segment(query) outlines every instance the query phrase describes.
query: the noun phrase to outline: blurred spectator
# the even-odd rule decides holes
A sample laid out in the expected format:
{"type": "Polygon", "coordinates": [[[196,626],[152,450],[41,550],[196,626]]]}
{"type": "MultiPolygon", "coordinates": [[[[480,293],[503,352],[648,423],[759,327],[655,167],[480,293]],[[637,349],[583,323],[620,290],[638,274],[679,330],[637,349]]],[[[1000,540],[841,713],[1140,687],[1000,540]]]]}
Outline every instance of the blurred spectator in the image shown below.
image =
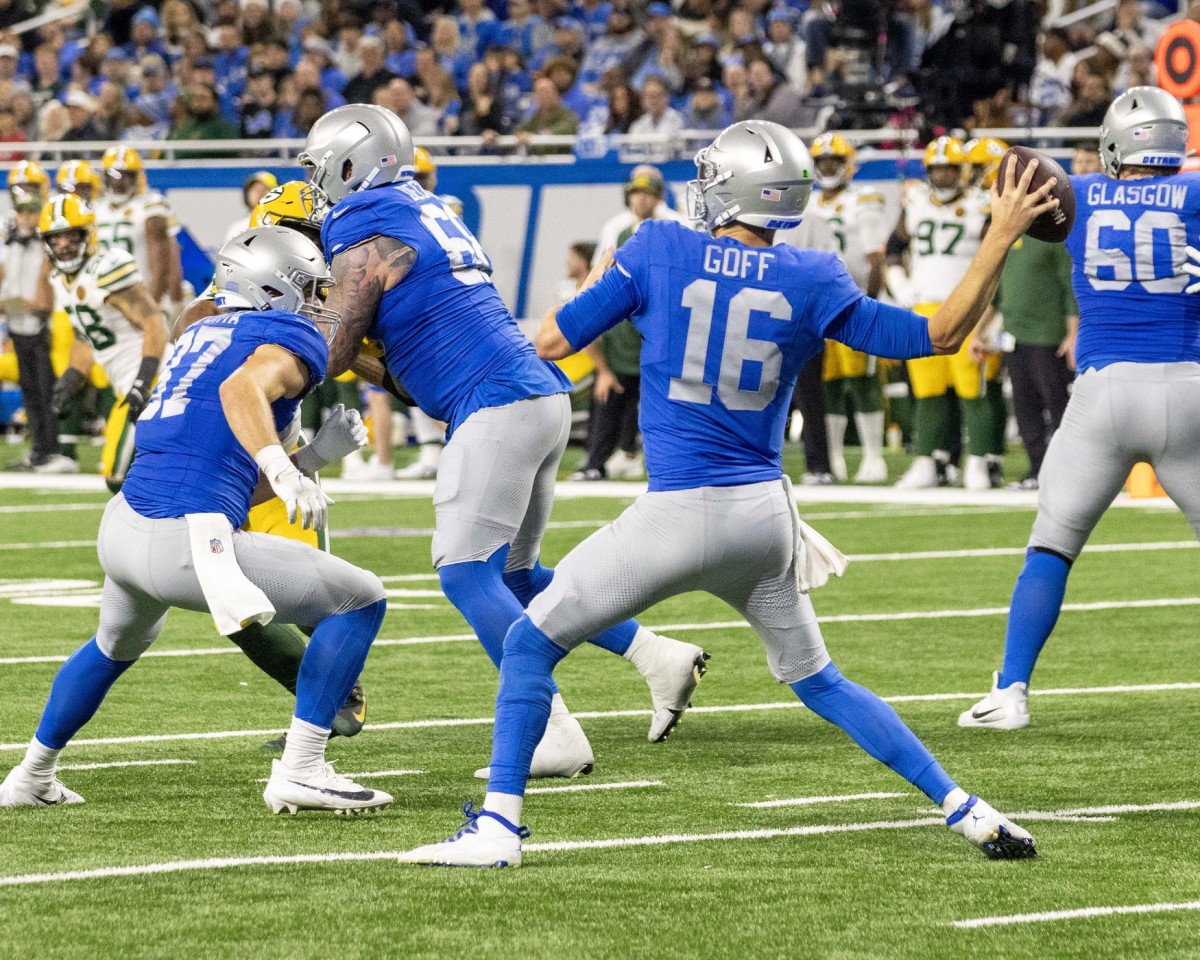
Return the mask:
{"type": "MultiPolygon", "coordinates": [[[[0,144],[21,143],[28,142],[28,137],[18,124],[10,102],[0,102],[0,144]]],[[[20,152],[6,151],[0,151],[0,162],[15,162],[25,158],[25,154],[20,152]]]]}
{"type": "Polygon", "coordinates": [[[271,19],[270,5],[267,0],[241,0],[241,43],[247,47],[263,43],[270,39],[275,33],[275,27],[271,19]]]}
{"type": "Polygon", "coordinates": [[[1087,61],[1091,71],[1102,75],[1111,83],[1121,65],[1125,62],[1128,51],[1125,43],[1114,34],[1107,32],[1095,37],[1095,53],[1087,61]]]}
{"type": "Polygon", "coordinates": [[[307,136],[313,125],[327,110],[327,103],[324,91],[318,88],[310,88],[300,91],[296,105],[280,135],[290,138],[303,138],[307,136]]]}
{"type": "Polygon", "coordinates": [[[1034,69],[1030,83],[1029,98],[1034,110],[1033,123],[1037,125],[1053,125],[1071,102],[1071,82],[1078,58],[1068,50],[1066,31],[1061,28],[1049,28],[1043,36],[1040,57],[1034,69]]]}
{"type": "Polygon", "coordinates": [[[568,152],[570,147],[548,146],[529,147],[530,138],[535,135],[571,135],[577,132],[579,119],[575,113],[563,105],[557,87],[547,78],[543,77],[535,81],[533,89],[536,108],[530,118],[516,128],[517,140],[532,154],[548,154],[568,152]]]}
{"type": "Polygon", "coordinates": [[[131,141],[154,140],[164,139],[169,131],[169,123],[165,116],[160,120],[150,115],[144,106],[139,101],[130,105],[129,112],[129,122],[122,136],[123,140],[131,141]]]}
{"type": "Polygon", "coordinates": [[[1153,49],[1164,28],[1162,23],[1156,20],[1144,18],[1140,3],[1136,0],[1118,0],[1115,10],[1111,30],[1128,48],[1139,44],[1153,49]]]}
{"type": "Polygon", "coordinates": [[[115,141],[120,139],[128,123],[128,100],[122,87],[108,80],[102,85],[97,100],[97,107],[92,121],[99,139],[115,141]]]}
{"type": "Polygon", "coordinates": [[[561,17],[555,23],[554,42],[551,46],[540,50],[532,65],[535,70],[542,70],[547,63],[564,58],[570,60],[577,72],[581,65],[585,51],[583,26],[579,21],[569,17],[561,17]]]}
{"type": "Polygon", "coordinates": [[[542,73],[554,83],[565,106],[572,110],[580,119],[581,124],[588,119],[597,100],[584,89],[582,84],[576,84],[578,70],[577,63],[568,57],[553,57],[544,66],[542,73]]]}
{"type": "Polygon", "coordinates": [[[1081,175],[1101,172],[1101,166],[1098,141],[1078,141],[1075,146],[1069,173],[1081,175]]]}
{"type": "Polygon", "coordinates": [[[28,86],[27,81],[22,77],[18,76],[18,64],[19,50],[13,43],[0,43],[0,84],[7,83],[19,86],[28,86]]]}
{"type": "Polygon", "coordinates": [[[347,103],[370,103],[376,89],[387,85],[397,76],[385,67],[385,49],[383,41],[379,37],[369,36],[363,38],[359,45],[362,67],[360,72],[348,82],[343,93],[347,103]]]}
{"type": "Polygon", "coordinates": [[[431,47],[439,64],[452,78],[456,89],[461,90],[466,89],[466,76],[473,59],[470,53],[463,47],[457,23],[453,17],[443,16],[435,19],[431,36],[431,47]]]}
{"type": "Polygon", "coordinates": [[[144,57],[141,63],[142,82],[139,95],[135,100],[135,105],[142,109],[154,123],[164,123],[168,121],[169,107],[177,92],[177,88],[170,83],[165,63],[157,54],[144,57]]]}
{"type": "Polygon", "coordinates": [[[1157,86],[1157,72],[1152,53],[1149,47],[1140,44],[1130,47],[1126,61],[1119,68],[1113,81],[1113,95],[1118,95],[1131,87],[1143,85],[1157,86]]]}
{"type": "MultiPolygon", "coordinates": [[[[183,101],[186,111],[180,122],[168,133],[167,140],[173,141],[237,139],[239,130],[219,112],[216,90],[212,87],[201,83],[195,83],[189,88],[183,101]]],[[[196,159],[208,156],[228,156],[226,154],[196,151],[176,153],[178,159],[196,159]]],[[[298,115],[304,103],[303,94],[297,110],[298,115]]],[[[324,102],[318,91],[318,97],[323,113],[324,102]]],[[[306,131],[296,135],[305,136],[306,131]]]]}
{"type": "Polygon", "coordinates": [[[679,112],[670,106],[670,94],[666,83],[656,75],[646,78],[641,91],[641,102],[643,113],[629,128],[629,134],[655,138],[656,142],[635,148],[637,156],[656,162],[665,161],[673,155],[679,145],[679,134],[683,127],[683,119],[679,112]]]}
{"type": "Polygon", "coordinates": [[[768,15],[768,40],[763,46],[763,52],[778,72],[795,91],[802,93],[806,90],[808,81],[806,47],[803,41],[794,35],[793,29],[792,12],[784,8],[774,8],[768,15]]]}
{"type": "Polygon", "coordinates": [[[722,130],[733,122],[731,110],[721,99],[712,80],[706,77],[696,81],[684,112],[684,125],[685,129],[710,131],[722,130]]]}
{"type": "Polygon", "coordinates": [[[533,45],[534,29],[541,23],[540,18],[534,14],[532,0],[508,0],[508,19],[503,22],[497,34],[499,44],[518,50],[527,61],[533,54],[533,45]]]}
{"type": "MultiPolygon", "coordinates": [[[[622,64],[623,71],[630,76],[635,87],[639,86],[639,81],[645,74],[647,69],[661,68],[664,47],[670,43],[669,36],[678,30],[673,26],[671,6],[662,0],[655,0],[647,6],[643,35],[639,43],[629,53],[622,64]]],[[[668,86],[675,86],[678,80],[668,77],[668,86]]]]}
{"type": "Polygon", "coordinates": [[[101,76],[103,80],[115,84],[126,92],[136,89],[136,85],[133,81],[135,76],[131,68],[131,63],[124,49],[117,47],[109,51],[105,56],[101,66],[101,76]]]}
{"type": "Polygon", "coordinates": [[[303,8],[301,0],[276,0],[272,12],[272,18],[273,36],[263,42],[268,42],[272,39],[282,40],[288,48],[300,46],[300,32],[303,22],[303,8]]]}
{"type": "Polygon", "coordinates": [[[807,106],[799,93],[780,81],[770,64],[764,60],[757,60],[749,65],[747,73],[752,100],[747,118],[776,122],[788,128],[808,127],[815,119],[815,111],[807,106]]]}
{"type": "Polygon", "coordinates": [[[612,9],[612,4],[606,0],[580,0],[576,3],[573,13],[584,25],[585,39],[589,45],[605,33],[607,21],[612,9]]]}
{"type": "Polygon", "coordinates": [[[49,100],[38,112],[38,127],[37,140],[46,142],[62,140],[70,125],[70,117],[68,109],[59,100],[49,100]]]}
{"type": "Polygon", "coordinates": [[[1061,118],[1060,125],[1070,127],[1099,127],[1111,101],[1111,93],[1107,80],[1099,74],[1089,74],[1083,82],[1078,96],[1069,109],[1061,118]]]}
{"type": "Polygon", "coordinates": [[[633,13],[628,0],[618,0],[614,5],[608,19],[606,33],[593,43],[584,61],[583,73],[588,76],[603,76],[611,67],[622,67],[625,60],[631,56],[642,40],[642,33],[636,27],[633,13]]]}
{"type": "Polygon", "coordinates": [[[461,104],[455,82],[450,73],[438,66],[428,73],[424,82],[429,106],[437,113],[439,134],[456,123],[461,104]]]}
{"type": "Polygon", "coordinates": [[[329,41],[318,36],[310,36],[304,43],[303,48],[305,52],[313,61],[319,72],[320,78],[320,85],[322,89],[331,89],[340,95],[347,84],[347,79],[333,63],[333,49],[329,41]]]}
{"type": "Polygon", "coordinates": [[[973,115],[968,125],[972,128],[1001,128],[1015,126],[1016,120],[1010,92],[1007,87],[1002,87],[990,97],[975,102],[973,115]]]}
{"type": "Polygon", "coordinates": [[[735,118],[740,118],[748,115],[752,98],[747,71],[744,66],[736,62],[732,62],[725,67],[722,76],[722,82],[729,95],[729,106],[735,118]]]}
{"type": "Polygon", "coordinates": [[[39,108],[50,99],[58,97],[63,88],[57,51],[49,44],[40,44],[34,52],[34,76],[32,86],[33,101],[39,108]]]}
{"type": "Polygon", "coordinates": [[[97,131],[92,119],[96,109],[96,102],[90,95],[79,89],[70,89],[64,99],[67,109],[69,120],[67,127],[63,134],[55,139],[74,142],[98,140],[97,131]]]}
{"type": "Polygon", "coordinates": [[[555,293],[557,302],[560,306],[573,298],[589,274],[596,249],[596,243],[576,242],[569,247],[566,263],[566,275],[557,285],[555,293]]]}
{"type": "Polygon", "coordinates": [[[17,125],[26,135],[30,139],[35,139],[37,131],[37,120],[36,107],[29,91],[19,88],[12,92],[11,101],[15,119],[17,125]]]}
{"type": "Polygon", "coordinates": [[[169,57],[169,52],[159,36],[160,20],[158,13],[150,6],[140,8],[132,19],[130,38],[123,48],[131,59],[136,61],[149,54],[157,54],[165,59],[169,57]]]}
{"type": "MultiPolygon", "coordinates": [[[[184,37],[201,27],[195,10],[187,0],[164,0],[161,9],[161,23],[164,42],[170,48],[181,49],[184,37]]],[[[140,31],[135,27],[133,31],[135,39],[140,36],[146,39],[154,35],[144,30],[140,31]]]]}
{"type": "Polygon", "coordinates": [[[360,44],[364,35],[362,21],[352,10],[343,10],[339,9],[335,17],[335,30],[330,39],[333,50],[333,63],[343,76],[348,78],[358,73],[361,69],[360,44]]]}
{"type": "Polygon", "coordinates": [[[408,26],[397,20],[390,20],[383,30],[383,38],[385,46],[385,66],[395,75],[401,77],[411,76],[415,69],[415,51],[412,47],[412,40],[408,26]]]}
{"type": "Polygon", "coordinates": [[[685,74],[688,80],[694,82],[702,77],[712,80],[715,84],[721,80],[722,66],[718,57],[721,42],[714,34],[705,34],[696,38],[692,43],[687,55],[685,74]]]}
{"type": "Polygon", "coordinates": [[[292,76],[297,92],[311,89],[320,90],[324,93],[328,108],[333,109],[346,103],[345,99],[340,93],[323,85],[321,78],[321,71],[317,64],[317,59],[304,55],[297,64],[292,76]]]}
{"type": "Polygon", "coordinates": [[[251,67],[248,73],[246,91],[240,105],[239,128],[239,136],[245,139],[270,138],[275,135],[276,121],[279,110],[278,99],[273,76],[264,66],[251,67]]]}
{"type": "Polygon", "coordinates": [[[485,5],[484,0],[459,0],[459,13],[457,17],[457,24],[463,45],[474,60],[482,59],[485,50],[496,41],[500,32],[500,26],[494,13],[485,5]]]}
{"type": "Polygon", "coordinates": [[[641,101],[631,86],[623,82],[619,82],[612,87],[609,92],[607,118],[604,130],[605,134],[624,134],[629,132],[631,126],[641,115],[641,101]]]}
{"type": "Polygon", "coordinates": [[[488,132],[499,134],[505,132],[505,127],[501,102],[494,82],[486,66],[482,62],[473,64],[468,74],[467,88],[457,125],[456,134],[464,136],[481,136],[488,132]]]}
{"type": "Polygon", "coordinates": [[[640,88],[648,76],[656,76],[662,78],[672,94],[683,92],[685,82],[687,59],[687,48],[677,27],[668,22],[656,49],[655,57],[645,59],[631,82],[635,88],[640,88]]]}
{"type": "Polygon", "coordinates": [[[244,88],[245,76],[249,58],[249,50],[242,43],[241,35],[236,26],[229,25],[216,28],[216,53],[212,58],[214,73],[218,89],[227,90],[231,97],[239,97],[244,88]]]}
{"type": "Polygon", "coordinates": [[[386,88],[392,93],[393,103],[391,108],[406,125],[413,137],[417,140],[438,135],[439,131],[437,111],[431,109],[417,98],[413,89],[407,80],[398,78],[391,81],[386,88]]]}

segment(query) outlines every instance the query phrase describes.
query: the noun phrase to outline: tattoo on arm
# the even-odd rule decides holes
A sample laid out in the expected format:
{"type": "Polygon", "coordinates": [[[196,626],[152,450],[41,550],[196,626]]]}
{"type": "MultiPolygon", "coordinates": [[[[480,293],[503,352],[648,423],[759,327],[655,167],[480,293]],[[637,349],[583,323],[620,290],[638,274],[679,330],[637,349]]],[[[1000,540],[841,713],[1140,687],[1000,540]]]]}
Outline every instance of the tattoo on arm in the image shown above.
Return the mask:
{"type": "Polygon", "coordinates": [[[137,283],[127,288],[113,293],[107,298],[107,302],[118,308],[134,326],[144,330],[147,322],[152,322],[155,317],[161,318],[161,312],[145,284],[137,283]]]}
{"type": "Polygon", "coordinates": [[[411,269],[416,260],[416,251],[396,238],[377,236],[333,256],[332,269],[336,284],[331,291],[327,306],[338,311],[341,317],[341,323],[330,349],[329,377],[336,376],[350,368],[361,341],[375,318],[383,293],[400,283],[411,269]]]}

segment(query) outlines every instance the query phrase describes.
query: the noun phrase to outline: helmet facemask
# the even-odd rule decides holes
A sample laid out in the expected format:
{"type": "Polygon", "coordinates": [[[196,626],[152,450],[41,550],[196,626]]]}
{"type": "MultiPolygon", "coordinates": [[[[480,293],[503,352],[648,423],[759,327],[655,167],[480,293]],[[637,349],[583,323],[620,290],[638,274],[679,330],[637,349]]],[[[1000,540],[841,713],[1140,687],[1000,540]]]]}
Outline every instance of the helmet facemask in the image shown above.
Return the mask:
{"type": "Polygon", "coordinates": [[[320,278],[309,278],[309,282],[303,286],[304,300],[296,312],[312,320],[323,334],[327,343],[332,343],[341,322],[340,312],[324,306],[330,289],[336,284],[330,276],[320,278]]]}
{"type": "Polygon", "coordinates": [[[139,176],[138,172],[130,170],[113,167],[104,171],[106,193],[120,200],[131,198],[137,192],[139,176]]]}
{"type": "Polygon", "coordinates": [[[936,164],[927,168],[927,177],[931,192],[935,199],[942,203],[950,203],[963,193],[962,172],[957,166],[949,164],[936,164]],[[952,183],[950,175],[941,179],[945,182],[939,184],[937,175],[940,170],[948,170],[953,174],[952,183]]]}
{"type": "Polygon", "coordinates": [[[81,269],[88,256],[91,243],[91,232],[89,228],[74,227],[43,234],[43,242],[52,263],[60,272],[72,276],[81,269]]]}
{"type": "Polygon", "coordinates": [[[814,165],[816,173],[815,180],[822,190],[837,190],[846,184],[849,165],[847,158],[835,155],[827,155],[814,158],[814,165]]]}

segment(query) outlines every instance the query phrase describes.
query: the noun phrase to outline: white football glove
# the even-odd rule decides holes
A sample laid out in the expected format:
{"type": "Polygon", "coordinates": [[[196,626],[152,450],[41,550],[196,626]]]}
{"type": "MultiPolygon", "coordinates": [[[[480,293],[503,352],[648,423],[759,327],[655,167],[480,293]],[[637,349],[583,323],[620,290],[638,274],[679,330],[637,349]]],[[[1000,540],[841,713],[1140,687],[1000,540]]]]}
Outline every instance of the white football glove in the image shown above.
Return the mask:
{"type": "Polygon", "coordinates": [[[1184,292],[1191,294],[1200,292],[1200,250],[1188,244],[1186,251],[1189,261],[1184,263],[1182,267],[1183,271],[1196,279],[1187,286],[1184,292]]]}
{"type": "Polygon", "coordinates": [[[310,442],[296,452],[295,463],[303,473],[310,475],[364,447],[368,441],[368,433],[358,410],[351,409],[347,410],[343,404],[339,404],[331,410],[328,418],[310,442]]]}
{"type": "Polygon", "coordinates": [[[302,473],[292,462],[281,446],[273,445],[260,450],[255,456],[255,460],[276,494],[285,504],[289,523],[295,523],[298,516],[303,528],[317,530],[325,528],[327,523],[328,505],[335,502],[325,494],[317,484],[302,473]]]}
{"type": "Polygon", "coordinates": [[[900,265],[894,265],[887,268],[885,276],[887,289],[894,303],[903,309],[912,310],[920,300],[917,290],[907,274],[900,265]]]}

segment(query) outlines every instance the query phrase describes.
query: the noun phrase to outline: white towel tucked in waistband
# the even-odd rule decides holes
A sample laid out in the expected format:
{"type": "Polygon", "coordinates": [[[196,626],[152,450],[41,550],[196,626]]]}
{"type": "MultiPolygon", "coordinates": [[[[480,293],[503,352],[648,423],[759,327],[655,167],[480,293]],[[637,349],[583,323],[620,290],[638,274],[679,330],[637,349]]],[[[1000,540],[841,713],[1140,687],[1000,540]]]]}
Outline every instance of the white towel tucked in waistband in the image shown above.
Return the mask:
{"type": "Polygon", "coordinates": [[[796,578],[799,589],[805,593],[825,585],[831,576],[842,577],[848,566],[848,558],[819,533],[800,518],[790,479],[785,476],[783,482],[793,517],[793,526],[796,578]]]}
{"type": "Polygon", "coordinates": [[[275,609],[265,594],[247,578],[238,565],[233,546],[233,533],[229,520],[223,514],[213,513],[187,514],[193,565],[210,611],[220,635],[225,636],[235,633],[252,623],[267,624],[274,618],[275,609]]]}

